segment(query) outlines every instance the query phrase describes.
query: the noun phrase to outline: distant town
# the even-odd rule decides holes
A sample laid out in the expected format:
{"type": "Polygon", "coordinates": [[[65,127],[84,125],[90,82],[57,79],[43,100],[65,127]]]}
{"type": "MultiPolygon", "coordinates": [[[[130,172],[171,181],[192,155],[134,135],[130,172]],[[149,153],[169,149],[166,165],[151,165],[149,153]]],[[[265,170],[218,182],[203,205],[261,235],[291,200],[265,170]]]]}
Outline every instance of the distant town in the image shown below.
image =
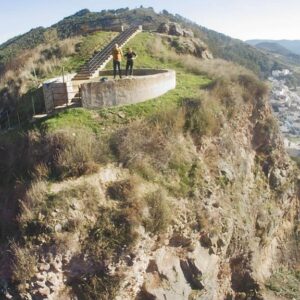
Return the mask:
{"type": "Polygon", "coordinates": [[[272,83],[272,87],[270,100],[273,110],[279,121],[281,131],[284,136],[284,142],[287,150],[291,156],[300,156],[300,89],[293,90],[288,87],[286,83],[287,76],[291,75],[291,71],[287,69],[282,70],[273,70],[272,75],[267,79],[272,83]]]}

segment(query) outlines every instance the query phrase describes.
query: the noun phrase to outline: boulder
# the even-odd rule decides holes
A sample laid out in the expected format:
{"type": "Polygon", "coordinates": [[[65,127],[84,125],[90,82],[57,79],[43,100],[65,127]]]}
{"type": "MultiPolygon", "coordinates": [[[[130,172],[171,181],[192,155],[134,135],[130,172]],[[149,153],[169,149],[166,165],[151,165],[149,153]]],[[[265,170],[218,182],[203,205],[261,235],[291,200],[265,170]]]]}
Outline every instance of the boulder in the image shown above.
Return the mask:
{"type": "Polygon", "coordinates": [[[183,35],[184,37],[188,37],[193,38],[194,36],[194,32],[190,30],[183,30],[183,35]]]}
{"type": "Polygon", "coordinates": [[[157,32],[167,34],[169,33],[170,28],[168,23],[161,23],[157,30],[157,32]]]}
{"type": "Polygon", "coordinates": [[[170,38],[169,40],[171,47],[175,48],[176,52],[182,54],[190,54],[203,59],[212,59],[213,57],[211,53],[207,50],[207,45],[199,39],[197,38],[179,37],[175,37],[177,38],[170,38]]]}
{"type": "Polygon", "coordinates": [[[169,35],[179,36],[183,36],[184,32],[183,34],[183,30],[179,24],[175,23],[171,23],[169,26],[169,35]]]}
{"type": "Polygon", "coordinates": [[[37,299],[49,299],[51,293],[50,289],[46,286],[40,288],[39,287],[38,292],[36,296],[39,298],[37,299]]]}
{"type": "Polygon", "coordinates": [[[212,59],[213,59],[213,57],[212,53],[211,53],[207,50],[206,50],[202,52],[202,58],[207,60],[212,59]]]}

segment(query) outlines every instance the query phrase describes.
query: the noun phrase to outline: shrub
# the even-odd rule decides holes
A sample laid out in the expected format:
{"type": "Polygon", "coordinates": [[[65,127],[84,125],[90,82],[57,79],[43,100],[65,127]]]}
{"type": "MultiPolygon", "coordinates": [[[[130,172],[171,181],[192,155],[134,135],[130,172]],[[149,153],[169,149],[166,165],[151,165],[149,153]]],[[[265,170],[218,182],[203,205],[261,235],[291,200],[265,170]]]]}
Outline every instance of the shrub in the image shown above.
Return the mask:
{"type": "Polygon", "coordinates": [[[33,166],[35,162],[36,148],[38,143],[39,135],[34,131],[32,131],[27,134],[19,133],[15,135],[4,135],[0,137],[0,185],[4,185],[21,178],[25,178],[29,177],[33,170],[33,166]]]}
{"type": "Polygon", "coordinates": [[[102,207],[99,211],[99,216],[95,225],[90,229],[88,233],[88,237],[85,242],[85,251],[94,257],[95,260],[108,258],[112,256],[119,255],[127,248],[129,248],[134,242],[137,236],[134,230],[133,226],[130,222],[127,215],[124,211],[117,209],[110,208],[106,208],[102,207]]]}
{"type": "Polygon", "coordinates": [[[58,224],[62,225],[61,232],[86,232],[85,226],[92,221],[84,217],[95,215],[101,196],[96,188],[89,184],[83,183],[63,190],[55,194],[49,192],[44,182],[35,182],[26,194],[26,199],[21,202],[21,210],[19,218],[19,224],[24,235],[27,238],[39,239],[41,235],[48,240],[50,239],[57,240],[58,236],[55,231],[55,226],[58,224]],[[59,210],[59,214],[55,212],[59,210]],[[72,212],[76,210],[76,214],[72,212]]]}
{"type": "Polygon", "coordinates": [[[171,109],[165,109],[158,112],[151,116],[148,121],[149,122],[149,126],[152,126],[159,127],[163,134],[167,136],[175,136],[178,134],[182,133],[183,128],[185,123],[185,117],[184,112],[182,108],[176,108],[178,107],[171,109]]]}
{"type": "Polygon", "coordinates": [[[257,122],[254,128],[254,132],[253,136],[252,143],[255,149],[259,151],[264,153],[269,154],[276,145],[276,140],[278,136],[278,132],[279,128],[276,119],[272,116],[271,115],[266,118],[257,122]]]}
{"type": "Polygon", "coordinates": [[[137,226],[141,224],[143,216],[143,212],[145,205],[143,198],[138,189],[138,186],[141,182],[139,177],[132,176],[124,180],[115,182],[110,185],[107,190],[107,193],[112,199],[120,201],[119,205],[122,210],[127,217],[128,222],[133,226],[137,226]]]}
{"type": "Polygon", "coordinates": [[[134,183],[132,179],[127,179],[125,180],[114,182],[108,186],[107,191],[107,193],[112,199],[122,201],[122,202],[127,201],[133,197],[133,191],[135,187],[135,181],[134,183]]]}
{"type": "Polygon", "coordinates": [[[18,288],[20,292],[26,291],[25,290],[25,284],[30,281],[33,276],[35,275],[36,271],[37,261],[37,257],[33,250],[33,249],[28,248],[24,248],[14,243],[11,246],[11,250],[13,254],[14,258],[14,261],[12,267],[12,277],[14,281],[18,284],[18,288]]]}
{"type": "Polygon", "coordinates": [[[53,133],[49,133],[46,137],[47,142],[50,146],[52,150],[51,156],[52,164],[52,172],[54,176],[62,179],[68,177],[74,177],[93,173],[97,171],[98,167],[97,163],[101,161],[101,144],[91,132],[76,130],[76,133],[67,130],[53,133]]]}
{"type": "Polygon", "coordinates": [[[171,209],[169,201],[166,194],[163,190],[160,189],[156,191],[147,195],[146,198],[146,202],[149,207],[149,217],[145,221],[145,226],[147,230],[153,233],[160,233],[166,230],[170,224],[171,220],[171,209]]]}
{"type": "Polygon", "coordinates": [[[33,174],[34,175],[33,177],[38,180],[45,180],[49,177],[50,173],[50,171],[48,167],[45,163],[39,163],[34,167],[33,174]]]}
{"type": "Polygon", "coordinates": [[[292,269],[280,268],[282,269],[277,270],[271,277],[266,284],[267,288],[273,291],[278,296],[284,297],[286,299],[299,299],[300,295],[300,272],[292,269]]]}
{"type": "Polygon", "coordinates": [[[188,132],[189,130],[198,144],[204,135],[214,135],[218,133],[220,126],[219,120],[217,115],[217,111],[212,102],[204,101],[206,100],[192,99],[187,99],[183,101],[183,106],[185,110],[186,117],[185,128],[188,132]]]}
{"type": "Polygon", "coordinates": [[[166,168],[168,164],[171,155],[167,140],[160,127],[156,126],[150,126],[145,122],[137,121],[117,131],[112,137],[110,144],[112,150],[119,160],[121,162],[127,167],[132,168],[139,171],[141,166],[147,168],[157,170],[162,170],[166,168]]]}
{"type": "Polygon", "coordinates": [[[24,229],[26,226],[27,222],[29,222],[36,218],[36,213],[39,209],[41,205],[44,205],[46,197],[47,197],[47,186],[46,182],[42,181],[36,181],[31,185],[26,194],[24,200],[20,202],[21,208],[19,219],[20,226],[24,229]]]}
{"type": "Polygon", "coordinates": [[[95,274],[88,274],[82,277],[77,280],[72,280],[71,285],[74,293],[79,299],[86,300],[92,300],[96,299],[103,300],[107,300],[114,299],[117,295],[119,288],[121,279],[117,276],[111,276],[103,272],[99,272],[95,274]]]}
{"type": "Polygon", "coordinates": [[[243,96],[245,101],[249,101],[251,100],[258,101],[258,100],[263,98],[267,95],[268,91],[268,88],[266,84],[261,81],[257,80],[259,79],[253,75],[247,74],[242,74],[238,76],[237,80],[240,86],[244,87],[244,92],[243,96]]]}

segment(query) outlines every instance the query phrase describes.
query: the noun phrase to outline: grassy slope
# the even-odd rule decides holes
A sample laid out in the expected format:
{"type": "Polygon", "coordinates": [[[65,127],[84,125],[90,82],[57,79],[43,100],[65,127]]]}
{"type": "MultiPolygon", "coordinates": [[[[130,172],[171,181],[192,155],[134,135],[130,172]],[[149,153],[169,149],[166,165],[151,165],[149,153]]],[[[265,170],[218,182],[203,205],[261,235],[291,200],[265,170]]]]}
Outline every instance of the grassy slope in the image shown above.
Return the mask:
{"type": "MultiPolygon", "coordinates": [[[[105,129],[113,124],[119,124],[126,123],[133,119],[150,115],[157,111],[161,111],[165,108],[170,108],[179,104],[182,99],[199,97],[200,90],[209,84],[210,80],[206,77],[197,75],[187,72],[178,62],[167,59],[163,60],[149,53],[149,45],[155,41],[155,35],[148,33],[142,33],[133,39],[128,45],[134,49],[138,55],[135,66],[137,68],[168,68],[175,69],[177,73],[177,88],[160,97],[142,103],[118,107],[105,108],[94,111],[88,111],[82,108],[78,109],[71,109],[45,121],[42,125],[52,130],[68,127],[75,128],[82,127],[91,128],[95,133],[105,129]]],[[[106,67],[111,67],[111,64],[106,67]]]]}
{"type": "MultiPolygon", "coordinates": [[[[73,190],[66,190],[56,194],[48,193],[54,185],[44,164],[37,165],[34,171],[36,179],[27,196],[32,197],[32,203],[28,203],[29,209],[22,216],[21,223],[23,230],[28,230],[29,241],[42,238],[51,245],[50,237],[62,244],[55,231],[43,234],[44,226],[38,234],[30,232],[30,225],[48,224],[51,228],[56,225],[56,220],[50,215],[54,209],[60,210],[62,219],[68,220],[69,216],[65,204],[69,207],[74,199],[84,207],[82,215],[92,215],[98,219],[95,224],[84,221],[77,223],[71,219],[63,230],[66,238],[80,229],[83,233],[82,252],[90,255],[91,259],[99,259],[103,247],[109,253],[118,253],[120,244],[134,241],[135,236],[131,230],[138,223],[150,228],[150,232],[166,229],[164,224],[157,230],[153,223],[153,219],[164,220],[168,224],[172,212],[168,197],[164,193],[177,199],[181,197],[193,197],[196,188],[206,197],[206,188],[213,191],[224,189],[224,194],[231,194],[239,199],[239,188],[244,187],[244,182],[231,185],[226,177],[215,176],[211,186],[206,185],[203,175],[211,169],[212,174],[217,174],[214,167],[220,151],[226,155],[236,150],[231,148],[231,140],[226,141],[225,137],[220,137],[222,143],[215,150],[206,152],[202,160],[191,151],[198,144],[197,137],[204,135],[211,136],[218,135],[221,121],[227,118],[220,111],[234,110],[228,120],[228,125],[232,124],[236,127],[245,105],[255,94],[259,99],[261,93],[259,83],[249,77],[236,75],[239,84],[233,81],[215,83],[214,93],[208,102],[195,101],[189,104],[196,106],[191,111],[187,105],[186,122],[182,125],[178,124],[177,115],[168,115],[169,119],[161,121],[160,128],[149,122],[144,124],[133,122],[117,133],[115,147],[119,152],[113,161],[121,162],[136,175],[142,175],[143,179],[159,185],[160,189],[143,199],[135,198],[136,194],[134,188],[136,179],[129,178],[126,182],[117,182],[109,190],[113,196],[120,190],[121,201],[114,201],[114,209],[102,207],[99,211],[99,196],[94,188],[87,185],[82,177],[82,185],[73,190]],[[145,225],[139,218],[144,206],[149,206],[150,216],[145,225]],[[184,130],[189,130],[194,139],[185,139],[182,146],[179,140],[184,130]],[[243,98],[233,96],[236,89],[243,92],[243,98]],[[167,134],[163,134],[163,128],[167,128],[167,134]],[[92,201],[91,206],[87,205],[87,200],[92,201]],[[45,219],[40,220],[40,211],[45,219]],[[129,196],[125,193],[129,189],[129,196]],[[168,124],[170,118],[172,125],[168,124]]],[[[88,171],[96,172],[95,165],[85,164],[94,160],[94,149],[101,146],[101,135],[115,129],[123,124],[141,118],[147,118],[153,114],[179,106],[184,99],[199,98],[202,89],[212,81],[206,77],[190,72],[176,56],[169,55],[172,51],[164,43],[156,45],[158,36],[143,32],[129,43],[139,55],[135,67],[173,68],[177,71],[177,88],[158,98],[134,105],[95,110],[77,109],[70,109],[41,122],[40,126],[50,132],[50,137],[41,143],[41,147],[35,151],[51,151],[43,146],[53,141],[54,150],[63,148],[51,172],[58,175],[52,180],[61,181],[68,176],[78,176],[89,174],[82,167],[87,167],[88,171]],[[69,171],[73,164],[81,164],[78,174],[69,171]],[[67,131],[68,135],[59,143],[61,131],[67,131]],[[100,135],[99,143],[94,143],[93,132],[100,135]],[[77,138],[73,138],[76,130],[77,138]]],[[[35,258],[41,249],[37,245],[26,242],[24,247],[17,248],[16,255],[19,259],[16,270],[26,270],[15,275],[19,281],[30,281],[35,272],[29,273],[28,258],[23,263],[20,258],[22,251],[30,258],[35,258]]],[[[218,226],[207,221],[203,209],[203,216],[196,219],[200,229],[210,227],[218,233],[218,226]]],[[[100,281],[98,296],[103,292],[102,286],[107,277],[92,275],[100,281]]],[[[88,288],[95,286],[92,281],[79,284],[84,294],[88,288]]],[[[111,281],[106,286],[112,300],[115,287],[111,281]]],[[[38,142],[39,137],[32,134],[30,146],[34,148],[34,144],[38,142]]],[[[232,70],[225,69],[226,75],[230,78],[232,70]]],[[[95,295],[81,299],[96,299],[95,295]]],[[[228,136],[232,133],[226,125],[228,136]]],[[[97,158],[95,162],[102,164],[101,160],[97,158]]],[[[237,150],[235,160],[239,159],[237,150]]],[[[201,207],[196,209],[202,214],[201,207]]],[[[30,153],[31,160],[35,152],[30,153]]],[[[265,140],[271,140],[268,135],[265,140]]]]}
{"type": "Polygon", "coordinates": [[[72,72],[78,70],[86,60],[90,58],[94,51],[97,51],[101,49],[114,38],[117,34],[118,33],[112,32],[108,32],[100,31],[82,38],[80,45],[79,51],[70,57],[65,61],[64,61],[62,65],[65,69],[68,72],[72,72]]]}

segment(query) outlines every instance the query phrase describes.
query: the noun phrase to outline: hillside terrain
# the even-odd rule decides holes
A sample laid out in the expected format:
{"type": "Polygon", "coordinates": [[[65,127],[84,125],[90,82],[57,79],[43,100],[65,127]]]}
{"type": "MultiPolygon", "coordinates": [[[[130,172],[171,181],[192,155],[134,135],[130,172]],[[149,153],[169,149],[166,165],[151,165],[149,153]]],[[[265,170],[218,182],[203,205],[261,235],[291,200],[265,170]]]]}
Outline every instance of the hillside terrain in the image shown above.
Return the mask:
{"type": "Polygon", "coordinates": [[[120,25],[136,25],[143,24],[145,30],[152,30],[156,31],[161,23],[176,22],[192,29],[197,36],[205,41],[215,56],[241,64],[249,68],[258,73],[265,74],[269,74],[275,62],[241,41],[233,39],[224,35],[205,28],[193,23],[179,15],[172,15],[165,10],[158,14],[151,8],[142,8],[130,10],[127,8],[115,10],[104,10],[100,12],[91,12],[88,10],[83,10],[73,15],[68,17],[48,28],[36,28],[25,34],[14,38],[1,45],[0,46],[0,65],[4,68],[11,58],[26,49],[31,49],[52,39],[57,38],[61,40],[84,34],[87,34],[99,30],[105,30],[113,28],[119,28],[120,25]]]}
{"type": "Polygon", "coordinates": [[[247,40],[246,42],[250,44],[251,45],[255,46],[260,43],[264,43],[266,42],[270,43],[274,43],[278,44],[287,49],[295,54],[296,54],[300,55],[300,40],[263,40],[257,39],[259,40],[247,40]]]}
{"type": "Polygon", "coordinates": [[[200,26],[178,15],[172,15],[165,10],[158,14],[151,8],[128,9],[104,10],[100,12],[91,12],[86,9],[68,17],[48,28],[41,27],[33,29],[27,33],[16,37],[0,45],[0,116],[7,111],[19,111],[20,118],[25,120],[29,118],[32,107],[32,97],[37,106],[36,110],[40,112],[43,108],[40,94],[37,88],[42,81],[53,76],[62,74],[64,66],[64,72],[77,71],[81,63],[88,58],[93,52],[101,48],[101,42],[97,44],[96,37],[91,41],[89,37],[94,33],[97,37],[97,31],[110,31],[119,30],[121,25],[127,26],[137,24],[142,24],[145,30],[156,31],[162,23],[175,22],[193,31],[195,37],[203,41],[207,46],[214,56],[240,64],[252,70],[260,76],[267,77],[273,69],[277,69],[283,66],[274,57],[270,57],[264,53],[244,43],[200,26]],[[86,47],[89,42],[94,43],[94,48],[90,45],[86,47]],[[85,48],[80,50],[81,45],[85,48]],[[62,63],[66,61],[71,63],[62,63]]]}
{"type": "MultiPolygon", "coordinates": [[[[5,129],[16,126],[25,126],[31,119],[33,114],[41,113],[45,110],[42,92],[41,83],[50,78],[71,72],[76,72],[83,63],[112,39],[120,29],[121,25],[126,26],[142,24],[145,31],[157,31],[162,24],[174,23],[184,28],[192,34],[189,41],[172,39],[173,46],[179,51],[184,50],[183,54],[190,53],[199,56],[196,49],[207,49],[215,58],[220,58],[240,64],[250,69],[261,77],[267,78],[273,69],[278,69],[286,67],[279,59],[244,43],[200,26],[178,15],[172,15],[165,10],[158,14],[151,8],[140,8],[132,10],[126,8],[114,10],[104,10],[100,12],[91,12],[86,9],[82,10],[71,16],[67,17],[50,27],[46,28],[41,27],[33,29],[29,32],[11,39],[0,45],[0,128],[5,129]]],[[[289,81],[291,86],[297,86],[300,77],[294,72],[289,81]]]]}
{"type": "MultiPolygon", "coordinates": [[[[127,9],[94,13],[84,10],[47,29],[41,29],[49,40],[27,47],[32,47],[10,61],[10,67],[4,73],[5,90],[1,94],[8,105],[25,94],[24,104],[34,96],[37,102],[39,83],[49,77],[75,70],[89,57],[117,34],[113,31],[94,31],[100,26],[119,26],[119,20],[143,22],[145,28],[156,30],[158,25],[176,21],[183,27],[194,31],[194,37],[175,36],[149,31],[141,33],[127,44],[138,53],[135,68],[174,69],[177,75],[177,87],[160,97],[139,104],[90,110],[79,108],[69,109],[30,124],[0,134],[0,299],[104,299],[134,299],[138,300],[157,299],[178,300],[300,299],[300,264],[299,249],[300,235],[299,170],[286,154],[280,133],[269,104],[268,86],[252,71],[261,70],[260,62],[271,67],[274,62],[270,59],[265,62],[265,54],[240,42],[199,27],[180,17],[143,8],[131,11],[127,9]],[[196,49],[214,54],[214,59],[203,58],[196,49]],[[27,71],[34,61],[35,70],[27,71]],[[18,58],[18,68],[11,67],[18,58]],[[241,50],[245,50],[249,57],[241,55],[241,50]],[[237,64],[249,65],[250,70],[237,64]],[[251,59],[256,67],[251,68],[251,59]],[[16,84],[18,93],[13,93],[16,84]]],[[[6,57],[5,48],[17,52],[28,36],[24,35],[2,45],[2,57],[6,57]]]]}
{"type": "Polygon", "coordinates": [[[296,57],[296,54],[295,54],[286,48],[277,43],[266,42],[262,42],[255,45],[255,46],[262,49],[275,53],[280,54],[284,56],[288,56],[295,55],[296,57]]]}
{"type": "Polygon", "coordinates": [[[288,49],[284,47],[280,44],[275,42],[258,42],[255,46],[256,48],[260,50],[266,55],[274,59],[283,66],[293,72],[293,74],[290,79],[290,83],[289,86],[293,88],[298,86],[299,85],[299,81],[300,55],[296,54],[288,49]]]}

